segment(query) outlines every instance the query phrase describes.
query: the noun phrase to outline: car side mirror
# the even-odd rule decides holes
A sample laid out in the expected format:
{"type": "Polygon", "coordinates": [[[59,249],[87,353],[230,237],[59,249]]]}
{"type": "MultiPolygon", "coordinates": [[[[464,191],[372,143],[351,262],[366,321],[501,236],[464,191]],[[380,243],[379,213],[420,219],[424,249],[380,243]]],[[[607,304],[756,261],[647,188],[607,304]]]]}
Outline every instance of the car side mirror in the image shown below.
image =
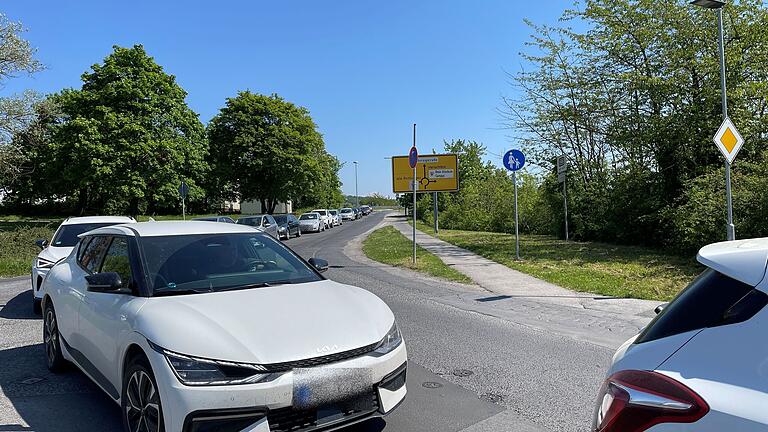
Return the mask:
{"type": "Polygon", "coordinates": [[[670,303],[665,303],[658,305],[654,310],[657,315],[663,311],[668,305],[670,303]]]}
{"type": "Polygon", "coordinates": [[[48,241],[45,239],[39,239],[35,241],[35,243],[42,251],[48,245],[48,241]]]}
{"type": "Polygon", "coordinates": [[[122,288],[122,281],[120,275],[115,272],[105,272],[103,273],[96,273],[85,277],[88,284],[88,290],[94,292],[113,292],[122,288]]]}
{"type": "Polygon", "coordinates": [[[327,261],[323,259],[313,257],[308,260],[309,264],[313,266],[317,271],[322,273],[323,272],[327,271],[329,267],[329,265],[327,261]]]}

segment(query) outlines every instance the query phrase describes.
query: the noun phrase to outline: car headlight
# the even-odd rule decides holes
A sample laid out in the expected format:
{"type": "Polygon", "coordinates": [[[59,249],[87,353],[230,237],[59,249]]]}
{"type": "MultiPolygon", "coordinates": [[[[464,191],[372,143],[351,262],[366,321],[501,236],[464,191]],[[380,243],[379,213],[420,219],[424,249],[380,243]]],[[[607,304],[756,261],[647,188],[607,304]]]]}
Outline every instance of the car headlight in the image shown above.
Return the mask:
{"type": "Polygon", "coordinates": [[[402,337],[400,333],[396,323],[395,322],[387,334],[379,343],[374,351],[375,353],[380,354],[386,354],[392,351],[402,343],[402,337]]]}
{"type": "Polygon", "coordinates": [[[271,381],[279,377],[282,373],[270,373],[262,366],[255,364],[241,363],[198,358],[173,352],[157,346],[150,342],[151,346],[157,351],[164,355],[168,363],[176,376],[183,384],[192,386],[250,384],[271,381]]]}
{"type": "Polygon", "coordinates": [[[42,258],[37,257],[35,263],[37,268],[42,269],[50,269],[56,263],[42,258]]]}

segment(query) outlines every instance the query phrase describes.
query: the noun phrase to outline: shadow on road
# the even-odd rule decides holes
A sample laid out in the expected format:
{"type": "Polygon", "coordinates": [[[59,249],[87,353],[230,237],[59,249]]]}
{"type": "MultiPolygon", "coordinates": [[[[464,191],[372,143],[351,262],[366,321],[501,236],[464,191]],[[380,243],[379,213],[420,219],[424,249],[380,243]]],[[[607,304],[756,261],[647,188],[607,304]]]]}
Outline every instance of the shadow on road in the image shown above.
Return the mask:
{"type": "Polygon", "coordinates": [[[38,319],[41,317],[33,313],[32,308],[32,295],[31,288],[18,294],[7,302],[0,310],[0,318],[13,319],[38,319]]]}

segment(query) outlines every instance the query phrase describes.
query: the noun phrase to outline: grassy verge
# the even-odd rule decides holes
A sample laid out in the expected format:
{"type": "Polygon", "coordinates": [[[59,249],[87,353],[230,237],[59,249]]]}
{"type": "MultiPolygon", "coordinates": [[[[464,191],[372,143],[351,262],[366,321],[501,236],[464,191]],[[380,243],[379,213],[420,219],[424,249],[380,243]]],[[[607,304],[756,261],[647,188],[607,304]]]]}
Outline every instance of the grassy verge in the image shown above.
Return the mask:
{"type": "Polygon", "coordinates": [[[33,258],[39,253],[39,248],[33,243],[38,239],[50,239],[60,221],[38,223],[30,222],[0,223],[0,277],[9,277],[29,274],[33,258]]]}
{"type": "Polygon", "coordinates": [[[417,262],[415,267],[412,262],[412,242],[393,227],[388,226],[373,231],[363,243],[363,251],[369,258],[382,263],[395,266],[408,268],[434,276],[453,281],[465,283],[471,283],[470,279],[461,273],[446,265],[438,258],[420,247],[417,248],[417,262]]]}
{"type": "MultiPolygon", "coordinates": [[[[648,248],[591,242],[566,242],[555,237],[534,235],[520,235],[521,261],[515,261],[515,239],[513,234],[451,230],[440,230],[439,238],[514,269],[572,290],[618,297],[660,300],[670,300],[703,269],[692,257],[686,258],[667,254],[648,248]]],[[[420,223],[416,226],[425,233],[433,234],[432,227],[420,223]]]]}

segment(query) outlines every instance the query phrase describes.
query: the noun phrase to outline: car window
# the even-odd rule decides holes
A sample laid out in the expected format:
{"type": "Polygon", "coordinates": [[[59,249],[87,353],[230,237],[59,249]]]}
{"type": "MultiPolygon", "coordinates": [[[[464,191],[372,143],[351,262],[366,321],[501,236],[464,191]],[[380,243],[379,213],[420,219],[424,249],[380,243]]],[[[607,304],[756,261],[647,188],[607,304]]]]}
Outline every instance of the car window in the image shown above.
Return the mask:
{"type": "Polygon", "coordinates": [[[271,236],[253,231],[255,233],[203,234],[143,237],[139,242],[143,252],[144,264],[154,293],[183,290],[215,291],[225,289],[236,289],[240,287],[261,287],[267,284],[290,284],[321,280],[317,273],[271,236]]]}
{"type": "Polygon", "coordinates": [[[80,265],[86,270],[92,273],[97,272],[100,266],[104,253],[109,245],[111,237],[105,236],[94,236],[89,242],[85,249],[80,256],[80,265]]]}
{"type": "Polygon", "coordinates": [[[125,237],[114,237],[104,257],[101,267],[101,272],[115,272],[119,274],[124,288],[129,287],[132,280],[132,275],[129,256],[128,242],[125,237]]]}
{"type": "Polygon", "coordinates": [[[318,215],[314,214],[303,214],[302,216],[301,214],[300,220],[313,220],[318,218],[318,215]]]}
{"type": "Polygon", "coordinates": [[[272,225],[274,225],[276,224],[276,220],[270,215],[265,216],[265,217],[267,221],[268,222],[272,225]]]}
{"type": "Polygon", "coordinates": [[[712,269],[707,269],[701,274],[655,317],[637,338],[635,343],[639,344],[691,331],[711,327],[730,324],[747,319],[765,306],[768,300],[768,296],[749,285],[731,278],[712,269]]]}
{"type": "Polygon", "coordinates": [[[238,219],[236,223],[251,226],[257,226],[260,222],[260,218],[246,217],[247,218],[242,218],[238,219]]]}
{"type": "Polygon", "coordinates": [[[72,247],[76,245],[79,240],[79,235],[98,228],[117,224],[114,222],[109,223],[89,223],[64,225],[60,226],[51,242],[51,245],[57,247],[72,247]]]}

